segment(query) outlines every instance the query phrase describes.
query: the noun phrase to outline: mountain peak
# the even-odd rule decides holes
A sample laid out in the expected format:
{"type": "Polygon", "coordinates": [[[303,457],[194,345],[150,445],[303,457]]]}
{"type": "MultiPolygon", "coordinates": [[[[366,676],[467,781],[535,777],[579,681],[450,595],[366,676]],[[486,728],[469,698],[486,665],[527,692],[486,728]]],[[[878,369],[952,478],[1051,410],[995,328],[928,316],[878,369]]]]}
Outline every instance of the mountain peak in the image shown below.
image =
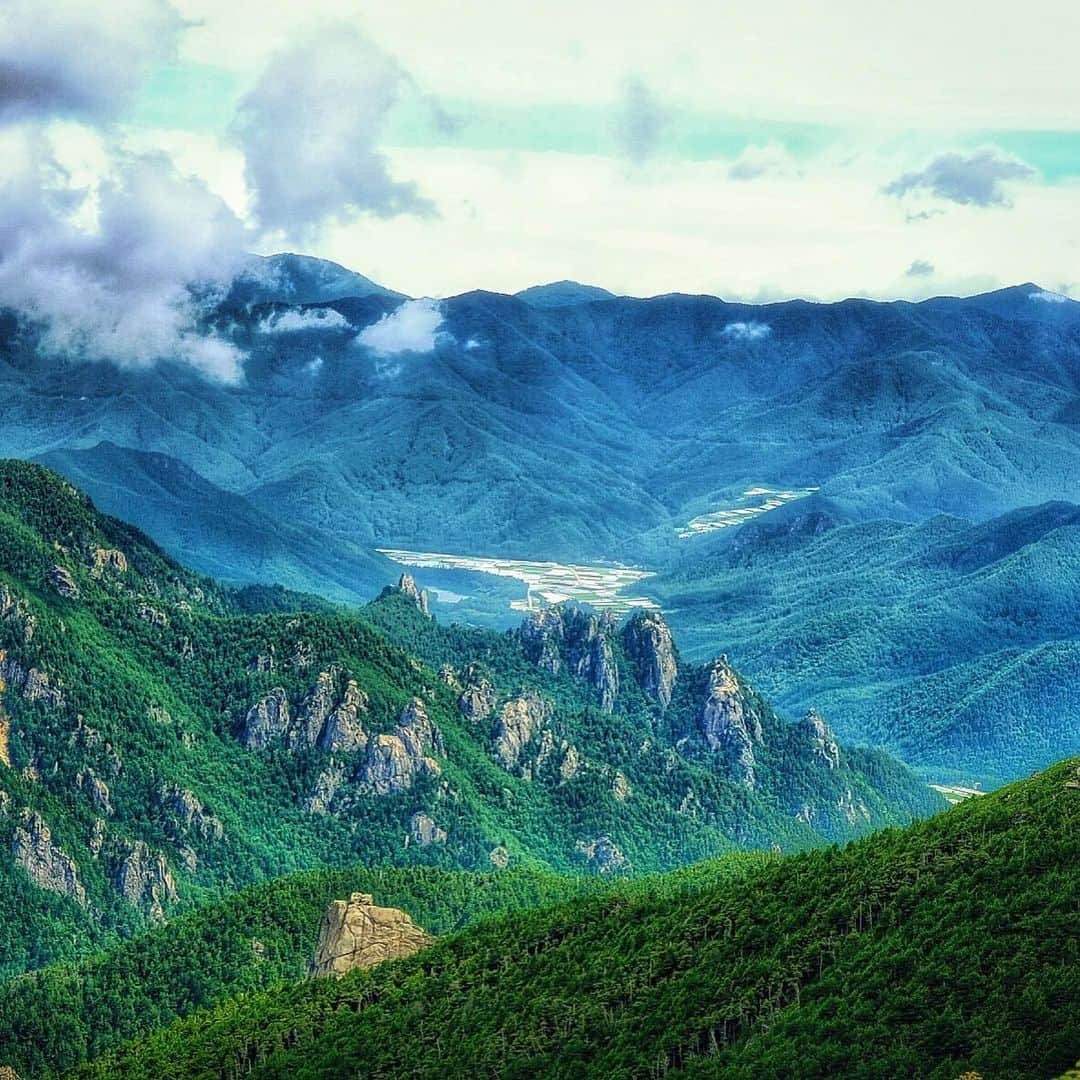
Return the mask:
{"type": "Polygon", "coordinates": [[[543,308],[569,307],[601,300],[614,299],[616,294],[604,288],[563,279],[563,280],[534,286],[518,291],[515,296],[534,307],[543,308]]]}

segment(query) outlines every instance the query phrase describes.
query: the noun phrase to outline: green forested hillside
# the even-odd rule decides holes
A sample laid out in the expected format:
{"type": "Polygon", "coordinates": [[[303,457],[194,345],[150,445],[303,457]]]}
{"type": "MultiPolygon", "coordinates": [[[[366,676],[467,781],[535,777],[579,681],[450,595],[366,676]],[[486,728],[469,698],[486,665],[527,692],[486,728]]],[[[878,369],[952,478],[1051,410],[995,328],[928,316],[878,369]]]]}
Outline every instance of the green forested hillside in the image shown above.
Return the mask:
{"type": "MultiPolygon", "coordinates": [[[[598,892],[607,885],[600,877],[570,877],[526,869],[472,873],[418,867],[377,870],[356,869],[307,871],[246,889],[176,918],[108,951],[81,961],[56,965],[0,983],[0,1064],[14,1067],[22,1077],[73,1067],[130,1038],[235,994],[302,980],[314,953],[320,921],[330,901],[358,891],[373,893],[381,903],[407,910],[422,927],[440,936],[498,914],[598,892]]],[[[743,861],[767,856],[745,855],[726,863],[734,873],[743,861]]]]}
{"type": "Polygon", "coordinates": [[[990,1080],[1032,1080],[1060,1075],[1075,1061],[1080,1041],[1080,770],[1076,759],[904,830],[890,830],[841,847],[776,858],[742,876],[680,893],[634,882],[593,899],[517,914],[450,936],[419,955],[369,971],[263,994],[249,994],[170,1026],[79,1071],[81,1077],[214,1078],[239,1074],[307,1080],[353,1075],[378,1078],[468,1076],[810,1078],[839,1077],[953,1080],[969,1069],[990,1080]]]}
{"type": "Polygon", "coordinates": [[[679,663],[664,626],[616,626],[580,612],[555,613],[528,636],[440,628],[420,610],[420,596],[396,588],[362,611],[332,610],[276,589],[232,591],[184,570],[134,529],[102,515],[70,484],[41,467],[8,461],[0,466],[0,888],[13,899],[0,925],[0,977],[92,954],[157,922],[250,884],[311,867],[425,865],[478,870],[521,866],[618,876],[663,870],[740,848],[803,848],[935,811],[942,801],[884,753],[841,747],[820,717],[787,724],[724,660],[702,669],[679,663]],[[662,659],[664,693],[648,681],[662,659]]]}

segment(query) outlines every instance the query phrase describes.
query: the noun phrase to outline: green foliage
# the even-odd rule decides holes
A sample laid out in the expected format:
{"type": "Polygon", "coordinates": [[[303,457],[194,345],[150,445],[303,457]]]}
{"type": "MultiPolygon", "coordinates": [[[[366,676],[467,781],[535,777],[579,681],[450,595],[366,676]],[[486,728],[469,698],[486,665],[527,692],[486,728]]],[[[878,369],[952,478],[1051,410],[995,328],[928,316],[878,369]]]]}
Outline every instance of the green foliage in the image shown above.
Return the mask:
{"type": "MultiPolygon", "coordinates": [[[[315,952],[319,924],[329,903],[357,891],[369,892],[383,905],[401,908],[432,933],[445,934],[500,913],[530,908],[600,891],[604,884],[597,878],[573,878],[526,870],[479,874],[423,868],[374,870],[355,869],[307,872],[246,889],[173,920],[107,952],[78,962],[54,966],[0,983],[0,1062],[13,1067],[24,1077],[75,1066],[136,1035],[234,995],[301,980],[315,952]]],[[[56,912],[23,892],[15,891],[13,900],[32,903],[47,918],[56,918],[56,912]]]]}
{"type": "Polygon", "coordinates": [[[117,1051],[75,1074],[81,1077],[214,1078],[238,1073],[317,1080],[345,1075],[385,1078],[487,1075],[627,1078],[664,1075],[690,1078],[829,1077],[953,1080],[968,1069],[998,1080],[1036,1080],[1068,1069],[1080,1044],[1080,941],[1075,933],[1080,882],[1080,798],[1076,760],[902,831],[889,830],[846,846],[768,860],[742,876],[692,887],[665,887],[665,880],[625,883],[593,899],[515,914],[453,935],[417,956],[343,978],[239,997],[117,1051]]]}

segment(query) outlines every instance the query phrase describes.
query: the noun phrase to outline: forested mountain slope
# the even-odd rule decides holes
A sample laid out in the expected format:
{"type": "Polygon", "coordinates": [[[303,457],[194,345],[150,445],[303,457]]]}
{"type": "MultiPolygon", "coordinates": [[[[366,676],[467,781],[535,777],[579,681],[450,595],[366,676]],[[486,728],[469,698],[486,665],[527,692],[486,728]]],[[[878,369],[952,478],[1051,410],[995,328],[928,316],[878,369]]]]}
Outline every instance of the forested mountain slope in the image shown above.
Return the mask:
{"type": "Polygon", "coordinates": [[[348,976],[245,997],[186,1019],[77,1073],[81,1076],[215,1078],[238,1071],[255,1078],[288,1075],[310,1080],[356,1074],[368,1077],[533,1076],[788,1078],[834,1077],[955,1079],[970,1069],[988,1080],[1025,1080],[1058,1076],[1075,1060],[1080,1040],[1080,940],[1076,933],[1080,887],[1080,770],[1076,759],[904,830],[890,830],[842,847],[779,858],[740,877],[679,895],[640,883],[588,900],[515,915],[449,937],[414,957],[348,976]]]}
{"type": "Polygon", "coordinates": [[[702,667],[681,664],[664,620],[641,612],[622,625],[573,607],[537,613],[512,635],[439,627],[409,579],[363,611],[345,611],[269,588],[234,592],[182,569],[135,529],[102,515],[70,484],[39,466],[0,463],[0,882],[12,902],[0,928],[0,973],[10,974],[90,953],[165,917],[251,883],[307,867],[421,865],[481,870],[520,866],[614,875],[665,869],[738,848],[803,848],[934,811],[942,800],[883,752],[843,747],[816,713],[788,724],[722,658],[702,667]]]}

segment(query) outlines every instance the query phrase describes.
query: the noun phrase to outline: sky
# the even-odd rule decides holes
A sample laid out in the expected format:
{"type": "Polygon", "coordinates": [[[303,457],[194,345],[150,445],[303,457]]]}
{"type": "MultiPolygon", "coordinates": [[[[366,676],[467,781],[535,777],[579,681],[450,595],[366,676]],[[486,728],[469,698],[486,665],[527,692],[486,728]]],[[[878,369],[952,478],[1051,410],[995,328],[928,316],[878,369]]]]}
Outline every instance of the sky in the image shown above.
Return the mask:
{"type": "Polygon", "coordinates": [[[412,296],[443,297],[479,287],[506,292],[567,277],[632,295],[701,291],[739,300],[901,298],[973,293],[1025,281],[1080,298],[1080,4],[1051,0],[1026,9],[1001,0],[827,0],[671,0],[663,6],[627,0],[505,0],[450,4],[433,0],[230,0],[5,1],[0,8],[0,302],[32,312],[50,327],[58,347],[113,355],[136,366],[171,348],[207,372],[231,378],[239,361],[225,342],[193,333],[189,280],[225,281],[245,252],[296,251],[332,259],[412,296]]]}

